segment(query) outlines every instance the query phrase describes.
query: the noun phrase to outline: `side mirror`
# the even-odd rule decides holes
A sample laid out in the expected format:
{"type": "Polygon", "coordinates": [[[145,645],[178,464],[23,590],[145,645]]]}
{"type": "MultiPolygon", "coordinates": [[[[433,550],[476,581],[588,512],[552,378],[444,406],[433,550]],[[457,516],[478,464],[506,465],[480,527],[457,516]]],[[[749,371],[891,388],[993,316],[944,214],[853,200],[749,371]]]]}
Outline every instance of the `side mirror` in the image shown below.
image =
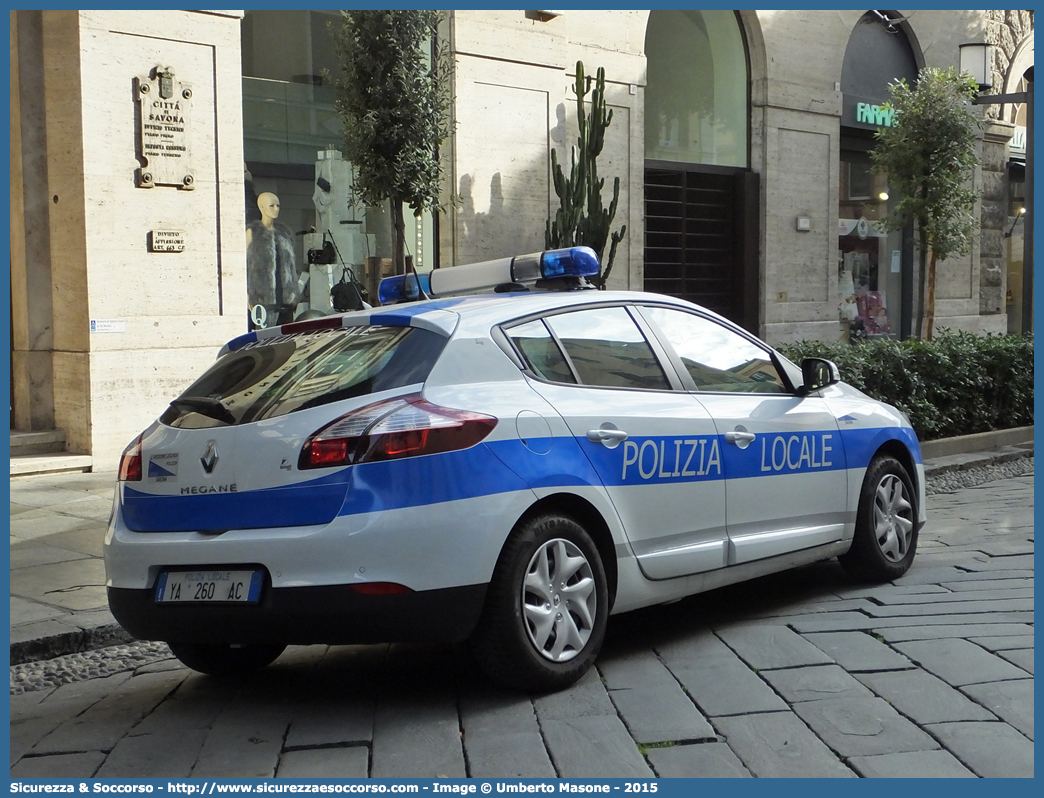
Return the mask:
{"type": "Polygon", "coordinates": [[[831,361],[820,358],[807,358],[802,361],[801,367],[803,379],[803,384],[798,390],[798,395],[803,396],[820,389],[840,382],[840,374],[836,365],[831,361]]]}

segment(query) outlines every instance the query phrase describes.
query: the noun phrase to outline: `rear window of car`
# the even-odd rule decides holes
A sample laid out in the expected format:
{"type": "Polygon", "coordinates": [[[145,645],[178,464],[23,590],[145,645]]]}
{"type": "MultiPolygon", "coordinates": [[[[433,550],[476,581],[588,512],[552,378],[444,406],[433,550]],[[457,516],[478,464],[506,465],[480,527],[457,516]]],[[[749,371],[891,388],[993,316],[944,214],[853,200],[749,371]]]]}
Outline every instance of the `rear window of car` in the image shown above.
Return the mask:
{"type": "Polygon", "coordinates": [[[296,333],[254,342],[224,355],[169,406],[159,420],[168,426],[193,429],[243,424],[272,418],[342,400],[424,382],[443,349],[447,339],[432,331],[407,327],[370,326],[296,333]]]}
{"type": "Polygon", "coordinates": [[[511,339],[523,354],[531,369],[539,378],[553,382],[570,383],[575,384],[575,380],[565,359],[543,321],[537,320],[511,328],[509,334],[511,339]]]}
{"type": "Polygon", "coordinates": [[[644,336],[626,309],[622,307],[604,307],[556,314],[537,320],[523,323],[506,329],[507,334],[524,358],[532,373],[541,379],[553,382],[599,387],[614,387],[659,390],[669,390],[670,386],[658,361],[644,336]]]}

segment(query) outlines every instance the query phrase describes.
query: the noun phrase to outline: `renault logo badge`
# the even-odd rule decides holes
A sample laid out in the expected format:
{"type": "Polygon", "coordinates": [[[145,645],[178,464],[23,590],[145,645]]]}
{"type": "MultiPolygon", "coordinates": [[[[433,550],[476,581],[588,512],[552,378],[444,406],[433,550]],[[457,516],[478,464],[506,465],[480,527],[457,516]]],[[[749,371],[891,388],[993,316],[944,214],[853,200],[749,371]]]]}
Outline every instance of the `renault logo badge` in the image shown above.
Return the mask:
{"type": "Polygon", "coordinates": [[[215,440],[209,440],[200,461],[206,473],[211,475],[219,459],[215,440]]]}

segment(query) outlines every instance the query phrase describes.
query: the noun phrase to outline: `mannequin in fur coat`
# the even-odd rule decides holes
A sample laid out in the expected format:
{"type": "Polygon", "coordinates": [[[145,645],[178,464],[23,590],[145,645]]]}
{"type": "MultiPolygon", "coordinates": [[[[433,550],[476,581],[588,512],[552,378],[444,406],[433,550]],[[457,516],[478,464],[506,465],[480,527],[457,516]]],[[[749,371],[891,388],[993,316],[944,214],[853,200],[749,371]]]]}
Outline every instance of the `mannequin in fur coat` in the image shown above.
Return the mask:
{"type": "Polygon", "coordinates": [[[300,300],[299,276],[296,268],[294,244],[290,230],[283,225],[276,223],[280,208],[278,196],[266,191],[257,198],[262,217],[259,221],[251,221],[246,229],[248,302],[251,307],[260,304],[266,308],[270,325],[274,323],[282,324],[293,320],[294,309],[300,300]]]}

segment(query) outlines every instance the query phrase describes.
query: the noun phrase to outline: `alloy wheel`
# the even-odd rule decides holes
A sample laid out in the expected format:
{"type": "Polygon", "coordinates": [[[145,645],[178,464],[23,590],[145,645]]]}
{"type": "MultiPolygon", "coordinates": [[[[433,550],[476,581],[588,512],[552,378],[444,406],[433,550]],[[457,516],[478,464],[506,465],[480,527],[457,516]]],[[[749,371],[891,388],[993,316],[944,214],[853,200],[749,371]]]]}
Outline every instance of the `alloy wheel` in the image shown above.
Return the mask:
{"type": "Polygon", "coordinates": [[[878,484],[875,494],[873,512],[873,520],[876,540],[884,557],[891,562],[899,562],[905,557],[909,547],[914,527],[912,506],[909,499],[905,485],[899,477],[893,474],[886,474],[878,484]]]}
{"type": "Polygon", "coordinates": [[[530,640],[541,656],[554,662],[567,662],[581,652],[591,636],[598,610],[596,583],[591,565],[579,547],[570,541],[558,537],[541,545],[530,560],[522,588],[521,602],[527,631],[530,640]]]}

